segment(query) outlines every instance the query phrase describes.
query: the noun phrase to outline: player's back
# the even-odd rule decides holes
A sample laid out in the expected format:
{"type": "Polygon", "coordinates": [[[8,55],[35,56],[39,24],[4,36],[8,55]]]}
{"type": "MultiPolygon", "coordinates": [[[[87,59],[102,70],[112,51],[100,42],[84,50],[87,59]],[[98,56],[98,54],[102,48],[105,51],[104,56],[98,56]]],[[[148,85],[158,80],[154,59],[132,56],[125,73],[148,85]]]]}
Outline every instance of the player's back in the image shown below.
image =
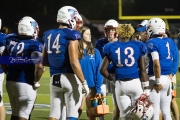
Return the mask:
{"type": "Polygon", "coordinates": [[[36,61],[32,61],[33,59],[37,59],[36,63],[37,62],[39,62],[38,60],[40,60],[40,57],[34,58],[32,58],[32,52],[36,51],[38,52],[42,52],[43,46],[41,42],[31,39],[18,39],[18,38],[14,36],[15,37],[6,38],[7,49],[9,56],[8,69],[7,76],[6,80],[9,81],[14,81],[18,82],[27,83],[31,85],[33,85],[34,77],[34,72],[35,68],[34,63],[36,61]]]}
{"type": "Polygon", "coordinates": [[[73,73],[73,71],[71,67],[69,59],[68,48],[70,40],[80,40],[80,33],[74,30],[67,28],[60,29],[60,28],[58,29],[54,29],[46,31],[43,36],[43,39],[45,43],[46,48],[48,55],[48,61],[50,65],[50,71],[51,77],[53,74],[66,73],[73,73]]]}
{"type": "MultiPolygon", "coordinates": [[[[174,54],[176,54],[175,49],[176,45],[174,41],[172,39],[168,38],[153,38],[146,42],[148,53],[154,52],[157,51],[159,55],[160,64],[161,68],[161,74],[164,75],[171,74],[172,69],[170,68],[172,68],[173,58],[174,54]]],[[[154,75],[153,70],[153,63],[151,55],[149,54],[150,62],[148,75],[154,75]]]]}
{"type": "Polygon", "coordinates": [[[109,57],[112,61],[115,68],[116,78],[118,80],[122,80],[128,78],[139,78],[138,65],[138,61],[146,52],[146,47],[142,42],[136,41],[122,42],[116,41],[118,42],[107,43],[109,44],[105,45],[104,51],[104,55],[109,57]]]}

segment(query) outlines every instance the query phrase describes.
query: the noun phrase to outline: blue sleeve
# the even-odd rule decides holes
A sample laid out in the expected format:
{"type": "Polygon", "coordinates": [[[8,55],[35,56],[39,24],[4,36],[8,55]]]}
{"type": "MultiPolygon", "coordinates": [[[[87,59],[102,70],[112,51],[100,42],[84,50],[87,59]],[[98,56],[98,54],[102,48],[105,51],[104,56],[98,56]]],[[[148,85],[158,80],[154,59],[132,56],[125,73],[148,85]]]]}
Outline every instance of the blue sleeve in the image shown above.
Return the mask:
{"type": "Polygon", "coordinates": [[[96,63],[96,76],[95,85],[96,91],[97,93],[101,93],[101,88],[103,81],[103,77],[100,72],[101,62],[102,64],[102,58],[98,50],[96,48],[95,51],[95,55],[96,59],[95,57],[96,63]]]}
{"type": "Polygon", "coordinates": [[[173,62],[172,69],[172,73],[173,75],[176,74],[177,70],[178,70],[179,58],[179,53],[178,48],[175,44],[175,52],[173,56],[173,62]]]}
{"type": "Polygon", "coordinates": [[[149,42],[148,40],[146,44],[147,48],[147,52],[149,53],[153,52],[158,51],[158,47],[154,41],[153,40],[149,40],[149,42]]]}

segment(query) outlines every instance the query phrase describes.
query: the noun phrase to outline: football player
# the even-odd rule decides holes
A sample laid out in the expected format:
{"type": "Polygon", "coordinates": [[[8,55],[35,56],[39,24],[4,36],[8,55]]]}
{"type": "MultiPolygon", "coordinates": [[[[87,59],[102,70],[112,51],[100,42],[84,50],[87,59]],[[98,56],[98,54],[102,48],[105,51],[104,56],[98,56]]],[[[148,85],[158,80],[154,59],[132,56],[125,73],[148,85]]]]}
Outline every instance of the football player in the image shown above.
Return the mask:
{"type": "MultiPolygon", "coordinates": [[[[3,93],[3,88],[4,74],[2,69],[0,66],[0,120],[5,120],[6,113],[5,108],[3,104],[3,97],[2,99],[3,93]]],[[[4,39],[6,35],[7,34],[5,34],[1,32],[0,33],[0,55],[2,55],[3,50],[4,52],[5,47],[4,43],[4,39]]],[[[0,29],[1,31],[1,26],[2,22],[0,18],[0,29]]]]}
{"type": "Polygon", "coordinates": [[[40,87],[40,84],[37,82],[41,79],[40,78],[44,71],[44,67],[40,64],[41,62],[41,57],[43,46],[37,39],[39,31],[39,28],[37,23],[32,17],[26,16],[19,21],[18,28],[18,35],[14,34],[10,34],[5,37],[6,47],[2,54],[3,59],[8,60],[3,62],[6,64],[2,64],[2,66],[3,70],[6,75],[6,87],[10,102],[10,103],[12,110],[11,120],[28,120],[34,104],[36,96],[36,89],[40,87]],[[10,57],[5,57],[8,56],[10,57]]]}
{"type": "MultiPolygon", "coordinates": [[[[103,53],[105,57],[104,56],[103,62],[101,68],[101,72],[104,77],[111,81],[115,83],[115,91],[118,108],[120,109],[120,117],[124,120],[131,120],[131,107],[135,105],[135,102],[140,96],[143,92],[143,89],[145,94],[149,95],[149,83],[147,74],[145,68],[144,56],[146,52],[146,46],[142,42],[136,41],[134,40],[130,41],[130,38],[133,34],[135,30],[134,29],[130,24],[119,24],[119,25],[116,30],[116,31],[119,36],[121,41],[112,42],[105,45],[104,47],[104,51],[103,53]],[[107,69],[111,61],[115,69],[115,77],[111,76],[107,69]],[[142,89],[139,75],[139,71],[140,73],[141,79],[143,87],[144,88],[142,89]]],[[[146,115],[146,113],[143,114],[146,115]]]]}
{"type": "Polygon", "coordinates": [[[169,38],[165,37],[163,37],[163,34],[165,34],[165,28],[166,24],[165,23],[162,19],[158,18],[151,18],[148,22],[146,28],[148,35],[151,38],[146,43],[149,59],[150,59],[149,64],[148,75],[151,77],[149,78],[150,84],[150,89],[152,90],[150,93],[150,100],[153,104],[154,112],[152,120],[159,120],[159,116],[160,108],[162,113],[165,120],[172,120],[170,112],[170,103],[172,98],[171,91],[171,84],[173,64],[173,60],[177,53],[175,48],[177,47],[173,40],[169,38]]]}
{"type": "MultiPolygon", "coordinates": [[[[172,95],[171,106],[171,110],[175,119],[175,120],[179,120],[179,111],[178,106],[176,100],[176,73],[178,69],[179,57],[178,47],[176,46],[177,47],[173,49],[175,49],[177,53],[176,53],[174,57],[173,55],[173,65],[172,74],[170,74],[170,77],[172,77],[171,80],[172,80],[171,83],[172,95]]],[[[165,37],[170,37],[170,32],[167,28],[166,31],[166,33],[162,36],[165,37]]],[[[160,120],[163,120],[162,113],[160,115],[160,120]]]]}
{"type": "MultiPolygon", "coordinates": [[[[118,41],[118,34],[116,33],[116,29],[118,26],[118,22],[116,20],[112,19],[111,19],[107,21],[104,26],[104,30],[105,38],[102,38],[96,41],[95,45],[95,49],[96,48],[100,51],[102,58],[104,57],[103,54],[103,47],[110,42],[113,42],[118,41]]],[[[119,110],[116,102],[115,93],[115,86],[111,84],[110,83],[109,81],[104,78],[103,84],[101,88],[102,92],[102,93],[105,97],[107,93],[111,93],[112,91],[113,95],[113,101],[114,105],[113,112],[113,120],[118,120],[119,118],[119,110]]],[[[110,64],[108,68],[109,72],[114,75],[115,72],[112,64],[110,64]]],[[[102,116],[101,120],[105,119],[102,116]]]]}
{"type": "Polygon", "coordinates": [[[50,70],[50,77],[51,75],[50,84],[50,95],[51,107],[50,111],[49,120],[56,120],[60,119],[62,110],[65,102],[66,106],[67,114],[67,120],[77,120],[78,118],[78,110],[81,104],[82,98],[82,87],[87,95],[89,93],[89,89],[87,85],[79,62],[78,55],[78,44],[79,44],[78,40],[81,40],[81,36],[79,32],[75,30],[79,24],[76,23],[79,19],[79,14],[76,8],[75,8],[71,6],[64,6],[58,10],[57,19],[57,23],[59,24],[59,28],[48,30],[43,34],[43,38],[45,45],[44,44],[43,57],[43,64],[47,64],[47,66],[49,62],[50,70]],[[47,63],[45,62],[48,61],[47,63]]]}

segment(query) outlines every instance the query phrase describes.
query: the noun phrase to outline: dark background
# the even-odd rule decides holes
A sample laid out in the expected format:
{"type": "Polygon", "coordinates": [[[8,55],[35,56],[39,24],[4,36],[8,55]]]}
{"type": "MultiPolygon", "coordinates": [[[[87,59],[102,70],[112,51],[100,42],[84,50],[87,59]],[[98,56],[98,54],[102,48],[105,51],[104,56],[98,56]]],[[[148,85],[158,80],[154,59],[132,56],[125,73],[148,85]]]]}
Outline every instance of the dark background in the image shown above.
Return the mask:
{"type": "MultiPolygon", "coordinates": [[[[82,14],[87,21],[85,21],[85,25],[90,27],[92,32],[93,40],[94,41],[103,36],[103,26],[108,19],[114,19],[121,23],[131,23],[134,27],[143,20],[124,20],[122,21],[118,19],[119,8],[118,0],[0,0],[0,17],[2,20],[2,26],[6,33],[17,32],[17,25],[14,24],[18,23],[21,18],[25,16],[30,16],[34,18],[38,22],[40,29],[40,37],[42,37],[43,32],[49,29],[53,28],[57,28],[58,26],[56,22],[56,18],[58,10],[63,6],[69,5],[74,7],[78,10],[80,14],[82,14]]],[[[170,14],[176,15],[180,15],[180,0],[123,0],[123,15],[172,15],[170,14]]],[[[179,29],[180,25],[179,24],[180,20],[168,20],[172,33],[178,34],[179,29]]]]}

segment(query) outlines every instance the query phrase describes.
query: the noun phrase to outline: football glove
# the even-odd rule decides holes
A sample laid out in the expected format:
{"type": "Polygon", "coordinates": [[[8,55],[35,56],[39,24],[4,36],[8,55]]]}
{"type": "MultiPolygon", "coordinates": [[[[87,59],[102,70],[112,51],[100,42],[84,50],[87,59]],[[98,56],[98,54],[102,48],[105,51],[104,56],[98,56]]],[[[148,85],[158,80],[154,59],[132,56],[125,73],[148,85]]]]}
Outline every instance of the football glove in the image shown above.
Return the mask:
{"type": "Polygon", "coordinates": [[[83,83],[82,81],[82,87],[85,93],[85,97],[86,96],[88,95],[90,91],[88,86],[85,80],[83,83]]]}
{"type": "Polygon", "coordinates": [[[40,86],[39,82],[34,82],[34,86],[35,88],[39,88],[40,86]]]}

